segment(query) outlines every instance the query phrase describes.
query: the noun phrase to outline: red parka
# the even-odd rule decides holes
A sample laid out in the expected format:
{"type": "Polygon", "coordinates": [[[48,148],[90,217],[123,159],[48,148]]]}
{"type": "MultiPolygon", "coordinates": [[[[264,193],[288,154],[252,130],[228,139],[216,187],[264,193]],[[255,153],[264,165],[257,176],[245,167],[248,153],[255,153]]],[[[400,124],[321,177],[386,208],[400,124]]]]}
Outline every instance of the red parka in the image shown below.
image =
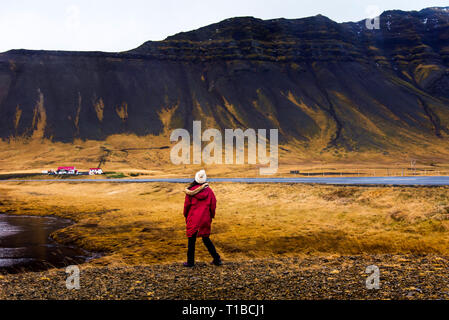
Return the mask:
{"type": "MultiPolygon", "coordinates": [[[[198,236],[202,237],[211,235],[211,224],[212,220],[215,216],[216,204],[216,198],[213,191],[210,187],[206,187],[205,189],[192,196],[186,194],[184,206],[184,216],[186,219],[186,231],[187,237],[191,237],[198,231],[198,236]]],[[[196,185],[190,189],[192,191],[202,186],[200,185],[196,185]]]]}

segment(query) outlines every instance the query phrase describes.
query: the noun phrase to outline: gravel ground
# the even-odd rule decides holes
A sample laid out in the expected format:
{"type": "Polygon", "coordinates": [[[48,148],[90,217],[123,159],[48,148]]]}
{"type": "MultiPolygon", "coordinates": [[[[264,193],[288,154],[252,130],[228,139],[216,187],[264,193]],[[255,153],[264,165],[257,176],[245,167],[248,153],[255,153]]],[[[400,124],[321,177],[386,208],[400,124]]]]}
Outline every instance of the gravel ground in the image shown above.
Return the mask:
{"type": "Polygon", "coordinates": [[[449,299],[449,257],[430,255],[371,255],[369,256],[354,256],[265,259],[234,262],[226,262],[220,268],[199,262],[193,269],[187,269],[178,264],[139,266],[109,267],[81,266],[80,283],[80,290],[67,290],[65,284],[66,274],[64,269],[55,269],[42,272],[33,272],[0,276],[0,299],[189,299],[262,299],[266,300],[281,299],[449,299]],[[368,265],[377,265],[380,271],[380,288],[368,290],[365,283],[368,276],[365,272],[368,265]]]}

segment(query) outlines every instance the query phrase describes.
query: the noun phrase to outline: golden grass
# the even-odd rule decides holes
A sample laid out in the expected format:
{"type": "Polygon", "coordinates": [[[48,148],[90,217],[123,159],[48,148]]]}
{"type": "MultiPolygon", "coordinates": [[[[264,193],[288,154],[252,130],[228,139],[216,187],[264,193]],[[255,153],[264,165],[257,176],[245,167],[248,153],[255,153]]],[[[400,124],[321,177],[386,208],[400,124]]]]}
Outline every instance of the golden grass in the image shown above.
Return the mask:
{"type": "MultiPolygon", "coordinates": [[[[449,187],[351,187],[287,184],[246,184],[216,183],[211,186],[217,195],[218,203],[217,216],[213,223],[212,238],[225,260],[233,260],[275,256],[331,254],[411,253],[432,253],[449,254],[449,187]]],[[[17,214],[52,215],[73,219],[77,223],[55,233],[54,237],[59,241],[78,245],[89,250],[106,251],[107,255],[95,261],[99,263],[125,263],[138,264],[179,262],[185,259],[186,242],[182,212],[184,197],[182,190],[184,186],[179,184],[155,183],[118,184],[108,183],[18,183],[8,182],[1,185],[0,196],[1,205],[0,210],[17,214]]],[[[200,241],[198,247],[198,260],[210,260],[200,241]]]]}
{"type": "MultiPolygon", "coordinates": [[[[140,137],[133,135],[112,135],[104,141],[87,141],[77,140],[72,143],[51,142],[45,139],[13,139],[9,142],[0,141],[0,174],[10,173],[39,172],[43,170],[54,169],[59,166],[72,165],[81,170],[85,170],[100,165],[104,171],[122,172],[126,174],[133,173],[141,173],[150,177],[191,177],[198,169],[205,168],[211,176],[254,177],[259,176],[259,165],[173,165],[170,161],[170,152],[172,145],[166,135],[140,137]]],[[[423,170],[417,173],[439,174],[443,171],[449,173],[447,146],[441,139],[441,146],[432,145],[433,151],[425,148],[418,149],[408,148],[406,152],[390,152],[387,156],[377,151],[359,153],[346,151],[342,149],[336,150],[321,151],[315,148],[304,149],[297,140],[288,145],[280,145],[279,150],[279,169],[276,176],[291,177],[290,170],[299,170],[305,173],[320,173],[324,172],[369,175],[386,175],[390,174],[401,175],[403,169],[409,168],[411,159],[417,159],[416,168],[423,170]]],[[[325,138],[320,143],[324,146],[325,138]]]]}
{"type": "Polygon", "coordinates": [[[320,129],[319,135],[309,137],[311,141],[310,146],[311,149],[316,149],[314,153],[318,153],[322,150],[327,147],[330,141],[332,140],[336,130],[336,126],[335,121],[329,119],[325,112],[318,108],[313,108],[310,106],[308,106],[300,99],[296,97],[290,92],[286,95],[284,94],[288,100],[298,107],[310,117],[310,118],[314,120],[316,124],[320,129]]]}
{"type": "Polygon", "coordinates": [[[418,83],[420,83],[426,79],[430,76],[432,72],[436,72],[440,70],[440,67],[437,65],[426,65],[420,64],[416,67],[415,72],[415,78],[418,83]]]}
{"type": "Polygon", "coordinates": [[[101,97],[94,106],[97,116],[98,120],[101,122],[103,121],[104,113],[104,103],[101,97]]]}

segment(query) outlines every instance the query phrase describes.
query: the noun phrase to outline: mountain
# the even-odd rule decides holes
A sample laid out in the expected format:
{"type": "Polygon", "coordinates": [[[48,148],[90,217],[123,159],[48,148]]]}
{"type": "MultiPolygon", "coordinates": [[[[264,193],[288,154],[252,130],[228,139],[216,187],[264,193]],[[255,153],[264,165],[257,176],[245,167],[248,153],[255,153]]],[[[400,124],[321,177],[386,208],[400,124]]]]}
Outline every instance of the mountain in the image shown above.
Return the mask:
{"type": "Polygon", "coordinates": [[[233,18],[192,31],[180,33],[158,42],[150,41],[133,50],[117,53],[13,50],[0,54],[0,138],[5,139],[49,139],[56,142],[71,142],[75,139],[102,140],[113,134],[162,135],[174,128],[191,128],[193,120],[203,120],[203,127],[230,128],[279,128],[281,142],[320,152],[327,150],[366,151],[386,151],[439,146],[445,148],[449,134],[449,7],[407,12],[394,10],[384,12],[380,17],[380,29],[367,30],[364,20],[359,22],[337,23],[321,15],[299,19],[262,20],[251,17],[233,18]]]}

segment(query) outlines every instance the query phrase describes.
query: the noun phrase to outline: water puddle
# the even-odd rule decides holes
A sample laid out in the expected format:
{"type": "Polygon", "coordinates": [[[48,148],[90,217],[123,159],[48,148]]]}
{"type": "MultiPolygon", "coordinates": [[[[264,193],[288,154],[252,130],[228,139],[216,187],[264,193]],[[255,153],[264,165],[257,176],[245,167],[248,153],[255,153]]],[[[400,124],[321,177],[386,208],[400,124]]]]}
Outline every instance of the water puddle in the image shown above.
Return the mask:
{"type": "Polygon", "coordinates": [[[19,216],[0,214],[0,273],[14,273],[28,271],[39,271],[54,267],[63,267],[68,265],[79,264],[84,262],[93,256],[91,254],[79,248],[58,244],[49,237],[52,232],[69,226],[73,223],[70,220],[51,217],[19,216]]]}

